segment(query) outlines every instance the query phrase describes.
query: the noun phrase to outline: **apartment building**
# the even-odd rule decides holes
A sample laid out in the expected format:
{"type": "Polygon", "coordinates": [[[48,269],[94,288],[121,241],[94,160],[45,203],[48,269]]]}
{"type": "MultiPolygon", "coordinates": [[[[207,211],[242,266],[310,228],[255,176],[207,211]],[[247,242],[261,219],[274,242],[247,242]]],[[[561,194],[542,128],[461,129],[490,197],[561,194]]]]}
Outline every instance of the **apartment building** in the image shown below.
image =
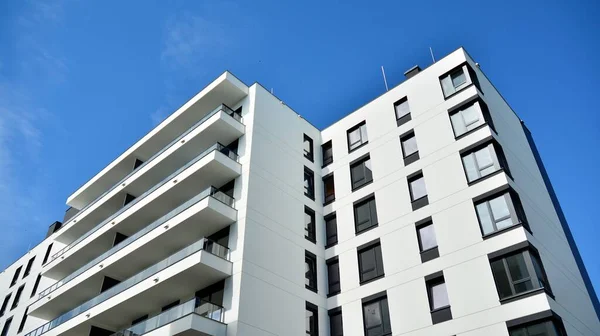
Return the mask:
{"type": "Polygon", "coordinates": [[[529,131],[465,50],[461,48],[423,70],[415,66],[406,73],[407,80],[322,131],[316,128],[258,83],[248,86],[226,71],[67,198],[65,219],[50,226],[47,238],[0,274],[0,336],[146,335],[151,336],[315,335],[556,336],[600,335],[599,304],[529,131]]]}

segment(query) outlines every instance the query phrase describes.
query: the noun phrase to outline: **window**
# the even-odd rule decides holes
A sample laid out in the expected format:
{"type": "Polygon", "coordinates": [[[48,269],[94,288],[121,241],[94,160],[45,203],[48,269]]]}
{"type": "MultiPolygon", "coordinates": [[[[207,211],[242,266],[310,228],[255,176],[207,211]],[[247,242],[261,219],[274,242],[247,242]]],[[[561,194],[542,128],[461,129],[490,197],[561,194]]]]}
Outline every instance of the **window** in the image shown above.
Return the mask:
{"type": "Polygon", "coordinates": [[[315,212],[311,209],[305,206],[305,238],[310,241],[314,243],[316,242],[316,233],[315,216],[315,212]]]}
{"type": "Polygon", "coordinates": [[[385,276],[384,271],[381,248],[379,240],[368,243],[366,247],[358,247],[358,257],[360,280],[361,285],[365,283],[385,276]]]}
{"type": "Polygon", "coordinates": [[[1,334],[0,332],[0,336],[7,336],[8,334],[9,329],[12,321],[12,317],[11,317],[6,320],[3,328],[1,334]]]}
{"type": "Polygon", "coordinates": [[[304,166],[304,194],[311,199],[314,200],[314,172],[308,168],[304,166]]]}
{"type": "Polygon", "coordinates": [[[444,277],[442,271],[426,277],[426,285],[427,289],[433,324],[440,323],[452,319],[448,295],[444,277]]]}
{"type": "MultiPolygon", "coordinates": [[[[509,326],[509,336],[565,336],[566,334],[561,319],[550,311],[536,314],[536,315],[540,314],[549,316],[546,318],[538,319],[533,321],[529,321],[513,326],[509,326]]],[[[507,322],[507,326],[514,323],[507,322]]]]}
{"type": "Polygon", "coordinates": [[[462,156],[463,165],[464,167],[468,182],[471,183],[500,170],[503,169],[509,174],[508,167],[502,150],[500,146],[493,143],[488,143],[482,147],[478,147],[468,152],[462,156]]]}
{"type": "Polygon", "coordinates": [[[327,261],[328,279],[328,297],[335,295],[341,292],[340,278],[339,267],[339,262],[338,257],[334,257],[327,261]]]}
{"type": "Polygon", "coordinates": [[[313,291],[317,292],[317,260],[315,255],[305,250],[305,287],[313,291]]]}
{"type": "Polygon", "coordinates": [[[373,296],[382,296],[377,298],[371,299],[369,298],[363,299],[363,314],[364,332],[365,336],[378,336],[391,335],[392,332],[389,314],[388,301],[384,291],[383,295],[377,294],[373,296]]]}
{"type": "Polygon", "coordinates": [[[332,141],[331,140],[322,145],[323,167],[324,167],[332,163],[333,161],[332,141]]]}
{"type": "Polygon", "coordinates": [[[350,168],[352,188],[353,191],[358,189],[372,182],[373,180],[372,170],[370,156],[368,155],[350,164],[350,168]]]}
{"type": "Polygon", "coordinates": [[[416,210],[428,204],[427,192],[424,179],[422,172],[418,172],[418,173],[408,178],[408,180],[410,195],[413,210],[416,210]]]}
{"type": "Polygon", "coordinates": [[[523,210],[518,196],[513,190],[508,190],[497,194],[478,202],[475,205],[477,215],[483,235],[485,236],[514,226],[519,224],[523,224],[527,230],[528,228],[523,210]]]}
{"type": "Polygon", "coordinates": [[[306,336],[318,336],[318,307],[308,302],[306,302],[306,320],[305,324],[306,328],[306,336]]]}
{"type": "Polygon", "coordinates": [[[34,284],[30,297],[33,297],[36,293],[38,287],[41,279],[41,274],[39,274],[34,284]]]}
{"type": "Polygon", "coordinates": [[[142,316],[141,316],[133,320],[132,319],[131,325],[133,326],[148,319],[149,317],[149,315],[147,314],[142,316]]]}
{"type": "Polygon", "coordinates": [[[19,277],[22,267],[23,266],[19,266],[16,270],[13,276],[13,278],[11,282],[10,287],[11,287],[16,284],[17,281],[19,277]]]}
{"type": "Polygon", "coordinates": [[[19,326],[17,333],[19,333],[23,331],[27,318],[28,310],[29,307],[26,308],[19,326]]]}
{"type": "Polygon", "coordinates": [[[487,105],[480,99],[476,99],[458,107],[450,112],[450,118],[455,137],[458,138],[472,131],[477,129],[483,125],[488,124],[493,130],[494,128],[487,105]]]}
{"type": "Polygon", "coordinates": [[[133,165],[133,170],[135,170],[141,166],[144,162],[141,160],[137,158],[135,158],[134,167],[133,165]]]}
{"type": "Polygon", "coordinates": [[[404,162],[405,166],[418,160],[419,158],[419,154],[415,135],[413,130],[400,137],[401,144],[403,153],[404,162]]]}
{"type": "Polygon", "coordinates": [[[433,223],[430,217],[426,219],[416,223],[417,231],[417,236],[421,255],[422,263],[439,257],[438,245],[437,242],[433,223]]]}
{"type": "Polygon", "coordinates": [[[30,272],[35,259],[35,256],[29,260],[24,272],[23,277],[24,278],[29,275],[30,272]]]}
{"type": "Polygon", "coordinates": [[[463,64],[452,70],[444,75],[440,77],[440,81],[445,99],[467,87],[471,84],[473,84],[481,91],[478,80],[475,73],[468,64],[463,64]]]}
{"type": "Polygon", "coordinates": [[[136,199],[136,197],[128,193],[126,193],[124,200],[123,206],[126,206],[131,202],[136,199]]]}
{"type": "Polygon", "coordinates": [[[313,141],[310,137],[305,134],[304,135],[304,157],[313,162],[314,157],[313,152],[313,141]]]}
{"type": "Polygon", "coordinates": [[[368,139],[366,126],[366,122],[362,122],[354,127],[347,131],[347,137],[349,152],[351,152],[364,145],[368,143],[368,139]]]}
{"type": "Polygon", "coordinates": [[[179,305],[180,304],[180,300],[176,300],[166,305],[161,308],[161,312],[164,312],[173,308],[179,305]]]}
{"type": "Polygon", "coordinates": [[[23,285],[18,288],[14,298],[12,306],[11,305],[11,310],[15,309],[17,307],[20,300],[21,295],[24,289],[25,285],[23,285]]]}
{"type": "Polygon", "coordinates": [[[332,173],[324,177],[323,176],[324,197],[324,205],[328,204],[334,201],[335,199],[335,194],[334,177],[333,173],[332,173]]]}
{"type": "Polygon", "coordinates": [[[3,302],[1,307],[0,308],[0,317],[4,315],[5,312],[12,294],[8,294],[5,298],[3,302]]]}
{"type": "Polygon", "coordinates": [[[337,224],[336,215],[337,214],[333,213],[328,215],[324,218],[325,222],[326,236],[326,248],[330,247],[336,244],[337,244],[338,240],[337,233],[337,224]]]}
{"type": "Polygon", "coordinates": [[[343,336],[343,330],[342,311],[341,307],[339,307],[329,311],[328,316],[329,314],[330,330],[330,336],[343,336]]]}
{"type": "Polygon", "coordinates": [[[399,126],[411,120],[410,110],[408,100],[405,96],[394,104],[395,114],[397,122],[397,126],[399,126]]]}
{"type": "Polygon", "coordinates": [[[369,195],[365,200],[360,200],[354,204],[355,229],[357,234],[369,229],[377,226],[378,224],[375,199],[374,195],[369,195]]]}
{"type": "Polygon", "coordinates": [[[539,257],[536,252],[531,249],[528,249],[500,257],[491,261],[491,267],[495,282],[501,302],[518,295],[541,289],[545,290],[551,294],[546,275],[539,257]]]}
{"type": "Polygon", "coordinates": [[[53,244],[51,243],[48,247],[43,260],[42,265],[46,264],[46,262],[47,262],[50,255],[53,244]]]}

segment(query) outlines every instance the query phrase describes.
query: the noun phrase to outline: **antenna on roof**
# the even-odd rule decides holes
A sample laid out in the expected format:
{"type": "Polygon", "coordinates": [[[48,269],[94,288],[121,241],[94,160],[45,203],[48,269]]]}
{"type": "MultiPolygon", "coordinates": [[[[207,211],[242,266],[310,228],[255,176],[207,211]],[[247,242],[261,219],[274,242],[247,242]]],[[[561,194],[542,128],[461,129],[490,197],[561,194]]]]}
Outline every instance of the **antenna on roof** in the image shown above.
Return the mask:
{"type": "Polygon", "coordinates": [[[387,82],[385,73],[384,68],[385,67],[381,66],[382,73],[386,89],[386,91],[390,91],[389,90],[387,82]]]}
{"type": "Polygon", "coordinates": [[[436,62],[434,56],[433,52],[431,47],[429,47],[433,63],[434,63],[436,62]]]}
{"type": "Polygon", "coordinates": [[[272,95],[274,91],[273,88],[271,88],[270,92],[272,95]]]}

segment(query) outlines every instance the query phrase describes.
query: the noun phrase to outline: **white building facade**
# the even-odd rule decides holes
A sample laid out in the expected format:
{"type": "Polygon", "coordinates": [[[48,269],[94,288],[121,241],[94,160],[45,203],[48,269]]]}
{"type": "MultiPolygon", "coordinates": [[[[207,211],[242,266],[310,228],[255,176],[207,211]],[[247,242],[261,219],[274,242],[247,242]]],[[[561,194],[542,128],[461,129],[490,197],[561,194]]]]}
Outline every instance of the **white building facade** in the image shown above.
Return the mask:
{"type": "Polygon", "coordinates": [[[66,199],[70,207],[63,221],[51,225],[47,238],[0,274],[0,336],[193,335],[229,336],[238,335],[346,335],[577,336],[600,335],[599,304],[529,131],[462,47],[425,69],[413,68],[406,73],[407,80],[327,128],[320,131],[257,83],[248,86],[229,73],[225,72],[66,199]]]}

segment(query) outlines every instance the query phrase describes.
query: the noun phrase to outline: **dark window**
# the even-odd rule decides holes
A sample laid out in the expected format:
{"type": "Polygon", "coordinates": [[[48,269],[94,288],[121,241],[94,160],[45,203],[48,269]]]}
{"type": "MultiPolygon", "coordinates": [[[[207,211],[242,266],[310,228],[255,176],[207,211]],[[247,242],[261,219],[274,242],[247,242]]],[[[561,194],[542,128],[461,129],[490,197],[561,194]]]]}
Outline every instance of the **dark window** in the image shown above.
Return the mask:
{"type": "Polygon", "coordinates": [[[133,326],[139,323],[148,319],[149,315],[146,314],[146,315],[141,316],[135,319],[131,322],[132,327],[133,326]]]}
{"type": "Polygon", "coordinates": [[[378,336],[391,335],[392,332],[391,327],[387,297],[378,298],[368,302],[363,303],[363,314],[364,330],[365,336],[378,336]]]}
{"type": "Polygon", "coordinates": [[[375,197],[373,196],[369,196],[368,199],[357,202],[354,206],[354,214],[356,234],[371,228],[376,227],[378,224],[375,197]]]}
{"type": "Polygon", "coordinates": [[[39,274],[34,284],[30,297],[33,297],[35,295],[39,285],[41,278],[41,274],[39,274]]]}
{"type": "Polygon", "coordinates": [[[343,336],[343,329],[342,312],[341,307],[338,309],[333,309],[335,310],[329,312],[330,332],[330,336],[343,336]]]}
{"type": "Polygon", "coordinates": [[[366,126],[366,122],[362,122],[347,131],[347,137],[349,152],[350,152],[368,143],[368,138],[366,126]]]}
{"type": "Polygon", "coordinates": [[[134,163],[133,170],[135,170],[141,166],[144,162],[137,158],[136,158],[134,163]]]}
{"type": "Polygon", "coordinates": [[[562,323],[554,319],[543,319],[545,320],[531,322],[524,325],[517,326],[509,328],[509,335],[512,336],[565,336],[564,328],[562,325],[562,323]]]}
{"type": "Polygon", "coordinates": [[[222,306],[223,304],[223,300],[225,284],[225,280],[223,280],[204,288],[196,292],[195,296],[200,299],[206,301],[222,306]]]}
{"type": "Polygon", "coordinates": [[[20,300],[20,298],[24,289],[25,285],[21,285],[17,290],[14,298],[13,303],[11,307],[11,310],[15,309],[18,305],[20,300]]]}
{"type": "Polygon", "coordinates": [[[381,245],[378,240],[374,243],[369,243],[369,246],[365,247],[359,248],[358,253],[358,258],[360,278],[360,283],[363,284],[372,280],[380,278],[384,276],[384,271],[381,248],[381,245]]]}
{"type": "Polygon", "coordinates": [[[314,172],[308,168],[304,166],[304,194],[311,199],[314,200],[314,172]]]}
{"type": "Polygon", "coordinates": [[[337,233],[337,224],[336,215],[337,214],[333,213],[324,218],[325,222],[326,236],[326,248],[330,247],[336,244],[337,244],[338,240],[337,233]]]}
{"type": "Polygon", "coordinates": [[[23,266],[19,266],[16,270],[13,276],[13,278],[11,282],[10,287],[11,287],[16,284],[17,281],[19,277],[22,267],[23,266]]]}
{"type": "Polygon", "coordinates": [[[430,218],[429,218],[421,222],[417,223],[417,236],[420,250],[421,254],[421,258],[422,262],[426,262],[433,259],[439,257],[438,246],[435,231],[433,223],[430,218]]]}
{"type": "Polygon", "coordinates": [[[492,196],[477,202],[475,205],[477,215],[483,235],[485,236],[505,229],[526,222],[524,212],[518,195],[513,191],[509,190],[492,196]]]}
{"type": "Polygon", "coordinates": [[[128,193],[126,193],[124,200],[123,206],[125,206],[134,200],[135,200],[136,197],[128,193]]]}
{"type": "Polygon", "coordinates": [[[324,204],[328,204],[334,201],[335,199],[335,194],[334,177],[333,173],[331,173],[323,178],[324,196],[324,204]]]}
{"type": "Polygon", "coordinates": [[[333,161],[332,141],[331,140],[322,145],[322,146],[323,166],[324,167],[332,163],[333,161]]]}
{"type": "Polygon", "coordinates": [[[24,278],[29,275],[33,264],[35,259],[35,256],[29,260],[24,272],[23,277],[24,278]]]}
{"type": "Polygon", "coordinates": [[[440,77],[440,81],[445,98],[447,98],[469,86],[470,84],[474,84],[480,91],[479,83],[476,76],[474,71],[470,67],[467,63],[459,66],[444,75],[440,77]]]}
{"type": "Polygon", "coordinates": [[[447,290],[443,274],[434,276],[430,279],[426,279],[426,284],[433,324],[444,322],[452,318],[447,290]]]}
{"type": "Polygon", "coordinates": [[[161,312],[164,312],[179,305],[180,304],[180,300],[176,300],[166,305],[161,308],[161,312]]]}
{"type": "Polygon", "coordinates": [[[339,261],[337,257],[327,260],[328,280],[328,296],[332,296],[341,292],[340,278],[339,267],[339,261]]]}
{"type": "Polygon", "coordinates": [[[305,206],[305,238],[313,243],[316,242],[316,235],[315,212],[311,209],[305,206]]]}
{"type": "Polygon", "coordinates": [[[305,134],[304,135],[304,157],[313,162],[314,157],[313,152],[313,141],[310,137],[305,134]]]}
{"type": "Polygon", "coordinates": [[[46,264],[46,262],[47,262],[50,255],[53,244],[51,243],[48,247],[44,257],[42,265],[46,264]]]}
{"type": "Polygon", "coordinates": [[[538,255],[532,250],[523,250],[491,261],[491,266],[498,293],[501,301],[515,296],[521,294],[540,289],[544,289],[551,294],[550,290],[545,272],[538,255]]]}
{"type": "Polygon", "coordinates": [[[5,312],[12,294],[11,293],[7,295],[4,300],[1,307],[0,308],[0,317],[4,315],[5,312]]]}
{"type": "Polygon", "coordinates": [[[476,99],[450,111],[450,118],[455,137],[457,138],[479,128],[483,125],[488,124],[493,129],[494,129],[491,117],[487,105],[480,99],[476,99]]]}
{"type": "Polygon", "coordinates": [[[410,131],[400,137],[401,144],[405,166],[411,164],[419,159],[419,153],[418,149],[415,135],[414,131],[410,131]]]}
{"type": "Polygon", "coordinates": [[[308,302],[306,302],[306,317],[305,324],[306,332],[306,336],[318,336],[318,307],[308,302]]]}
{"type": "Polygon", "coordinates": [[[0,332],[0,336],[7,336],[8,334],[9,329],[12,321],[12,316],[5,321],[4,326],[1,333],[0,332]]]}
{"type": "Polygon", "coordinates": [[[408,178],[408,180],[410,195],[413,211],[428,204],[428,196],[424,179],[422,172],[420,172],[408,178]]]}
{"type": "Polygon", "coordinates": [[[478,147],[462,155],[462,160],[468,182],[473,182],[503,169],[508,173],[507,164],[502,149],[494,143],[489,143],[482,146],[478,147]]]}
{"type": "Polygon", "coordinates": [[[313,291],[317,292],[317,260],[315,255],[305,250],[305,287],[313,291]]]}
{"type": "Polygon", "coordinates": [[[410,108],[409,106],[408,99],[405,97],[398,101],[394,104],[395,114],[397,121],[397,125],[399,126],[411,120],[410,108]]]}
{"type": "Polygon", "coordinates": [[[373,181],[372,168],[371,163],[370,156],[365,156],[367,157],[362,158],[355,162],[350,164],[351,181],[352,185],[352,190],[355,190],[372,182],[373,181]]]}
{"type": "Polygon", "coordinates": [[[23,331],[27,318],[28,310],[29,307],[26,308],[19,326],[17,333],[19,333],[23,331]]]}

